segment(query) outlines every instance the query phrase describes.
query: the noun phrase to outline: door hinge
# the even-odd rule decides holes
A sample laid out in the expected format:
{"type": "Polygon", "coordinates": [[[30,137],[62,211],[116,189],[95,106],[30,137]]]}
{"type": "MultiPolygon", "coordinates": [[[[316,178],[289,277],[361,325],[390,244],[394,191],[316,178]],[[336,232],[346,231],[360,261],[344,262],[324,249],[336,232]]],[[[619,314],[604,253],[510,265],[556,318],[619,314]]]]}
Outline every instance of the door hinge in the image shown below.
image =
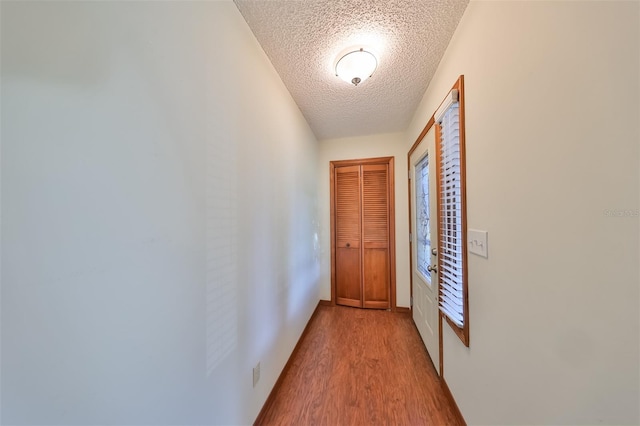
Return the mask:
{"type": "Polygon", "coordinates": [[[411,244],[412,240],[412,233],[409,233],[409,241],[411,244]]]}
{"type": "Polygon", "coordinates": [[[408,179],[411,180],[412,178],[411,170],[409,168],[408,173],[408,179]]]}
{"type": "Polygon", "coordinates": [[[413,296],[410,296],[410,307],[413,307],[413,296]]]}

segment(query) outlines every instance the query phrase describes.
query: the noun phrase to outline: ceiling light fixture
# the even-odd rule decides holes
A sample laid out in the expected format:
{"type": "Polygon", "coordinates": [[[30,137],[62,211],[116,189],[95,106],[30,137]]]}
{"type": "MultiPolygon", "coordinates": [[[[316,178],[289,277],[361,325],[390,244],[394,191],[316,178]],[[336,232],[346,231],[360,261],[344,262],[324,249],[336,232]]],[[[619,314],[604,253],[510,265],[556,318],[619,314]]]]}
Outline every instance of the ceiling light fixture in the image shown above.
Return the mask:
{"type": "Polygon", "coordinates": [[[336,76],[340,77],[343,80],[356,86],[372,76],[377,67],[377,58],[370,52],[362,48],[350,52],[341,57],[336,64],[335,69],[336,76]]]}

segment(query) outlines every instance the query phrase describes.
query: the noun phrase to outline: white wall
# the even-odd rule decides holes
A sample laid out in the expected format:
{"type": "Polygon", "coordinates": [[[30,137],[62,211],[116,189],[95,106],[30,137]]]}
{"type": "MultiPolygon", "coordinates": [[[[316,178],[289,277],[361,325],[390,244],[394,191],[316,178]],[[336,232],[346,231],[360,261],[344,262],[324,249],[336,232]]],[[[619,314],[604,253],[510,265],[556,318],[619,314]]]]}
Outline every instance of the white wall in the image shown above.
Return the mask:
{"type": "Polygon", "coordinates": [[[468,424],[635,424],[639,423],[639,220],[639,103],[640,5],[635,2],[471,2],[408,130],[404,146],[407,150],[460,74],[465,75],[467,156],[468,227],[489,231],[489,259],[469,255],[470,349],[466,349],[446,324],[444,332],[444,376],[468,424]],[[610,217],[607,212],[625,210],[632,216],[610,217]]]}
{"type": "Polygon", "coordinates": [[[313,243],[317,230],[317,143],[299,110],[232,2],[2,2],[2,224],[2,424],[252,424],[319,299],[317,247],[313,243]],[[252,386],[252,367],[260,360],[262,377],[255,390],[252,386]]]}
{"type": "Polygon", "coordinates": [[[408,227],[407,162],[407,151],[405,147],[402,133],[394,133],[345,138],[331,139],[320,141],[318,169],[319,170],[318,191],[320,214],[320,261],[321,265],[320,280],[320,299],[330,300],[331,296],[330,220],[330,161],[393,156],[395,169],[395,208],[396,250],[396,305],[400,307],[409,307],[410,302],[408,227]]]}

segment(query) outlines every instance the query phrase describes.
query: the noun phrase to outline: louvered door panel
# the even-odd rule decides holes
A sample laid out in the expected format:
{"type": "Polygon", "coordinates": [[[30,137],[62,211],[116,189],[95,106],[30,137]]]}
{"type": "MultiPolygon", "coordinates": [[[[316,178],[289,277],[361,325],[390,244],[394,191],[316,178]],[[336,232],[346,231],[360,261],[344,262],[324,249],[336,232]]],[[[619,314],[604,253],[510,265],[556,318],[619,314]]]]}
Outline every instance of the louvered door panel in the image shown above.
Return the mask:
{"type": "Polygon", "coordinates": [[[365,308],[390,308],[389,290],[390,286],[389,257],[389,204],[388,165],[362,165],[362,218],[363,264],[364,278],[363,283],[364,295],[363,302],[365,308]]]}
{"type": "Polygon", "coordinates": [[[389,240],[389,216],[388,193],[388,174],[386,165],[369,165],[363,167],[363,240],[365,248],[388,248],[389,240]]]}
{"type": "Polygon", "coordinates": [[[361,282],[361,191],[360,166],[335,168],[335,233],[336,243],[335,247],[336,289],[336,302],[343,305],[361,307],[362,303],[361,282]]]}

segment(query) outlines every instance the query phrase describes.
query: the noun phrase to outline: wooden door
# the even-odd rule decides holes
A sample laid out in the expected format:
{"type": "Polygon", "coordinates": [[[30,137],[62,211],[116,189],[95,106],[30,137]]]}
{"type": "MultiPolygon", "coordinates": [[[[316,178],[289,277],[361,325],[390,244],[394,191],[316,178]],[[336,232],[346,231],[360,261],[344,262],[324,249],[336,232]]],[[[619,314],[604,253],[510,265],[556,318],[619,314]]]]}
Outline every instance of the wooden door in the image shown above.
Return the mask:
{"type": "Polygon", "coordinates": [[[362,298],[361,273],[362,269],[361,258],[361,180],[360,166],[335,168],[335,258],[336,300],[338,304],[358,307],[362,307],[362,298]]]}
{"type": "Polygon", "coordinates": [[[393,293],[395,289],[395,274],[393,226],[393,157],[377,159],[332,162],[332,289],[332,298],[337,304],[356,307],[385,309],[394,307],[393,293]]]}
{"type": "Polygon", "coordinates": [[[389,308],[389,209],[388,178],[388,166],[384,164],[362,165],[362,210],[363,248],[362,252],[363,260],[363,305],[367,308],[389,308]]]}

